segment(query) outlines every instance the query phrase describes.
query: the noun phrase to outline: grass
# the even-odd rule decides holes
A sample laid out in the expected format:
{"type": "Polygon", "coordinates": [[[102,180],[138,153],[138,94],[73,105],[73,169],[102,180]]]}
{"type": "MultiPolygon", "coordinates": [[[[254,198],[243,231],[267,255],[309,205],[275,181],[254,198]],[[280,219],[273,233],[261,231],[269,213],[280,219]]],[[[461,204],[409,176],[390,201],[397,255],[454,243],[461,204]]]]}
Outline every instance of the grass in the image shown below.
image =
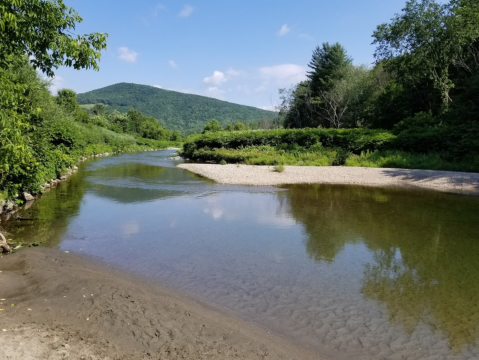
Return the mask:
{"type": "Polygon", "coordinates": [[[274,166],[273,170],[276,172],[280,173],[285,171],[285,169],[284,165],[280,164],[275,166],[274,166]]]}
{"type": "Polygon", "coordinates": [[[391,168],[418,169],[440,170],[474,172],[479,172],[479,157],[473,157],[460,160],[449,160],[439,154],[423,154],[411,153],[397,150],[369,151],[356,155],[339,149],[323,148],[310,149],[298,148],[289,150],[267,146],[251,146],[246,148],[234,149],[219,148],[214,149],[202,148],[194,152],[192,159],[202,161],[212,161],[218,163],[230,163],[254,165],[271,165],[276,166],[283,165],[306,166],[335,166],[340,165],[362,167],[391,168]]]}
{"type": "Polygon", "coordinates": [[[439,170],[473,172],[479,172],[479,157],[472,157],[460,160],[447,160],[439,154],[432,153],[428,154],[421,154],[390,150],[389,151],[364,152],[359,155],[352,154],[345,160],[345,166],[375,167],[380,168],[394,168],[417,169],[439,170]]]}

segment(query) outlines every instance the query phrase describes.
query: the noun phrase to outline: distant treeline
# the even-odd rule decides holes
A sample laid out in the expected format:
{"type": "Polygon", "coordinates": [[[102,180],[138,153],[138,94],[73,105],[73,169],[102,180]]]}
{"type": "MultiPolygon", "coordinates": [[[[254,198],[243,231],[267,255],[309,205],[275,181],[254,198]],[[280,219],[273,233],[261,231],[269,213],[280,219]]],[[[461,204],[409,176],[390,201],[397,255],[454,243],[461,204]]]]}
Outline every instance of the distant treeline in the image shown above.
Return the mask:
{"type": "Polygon", "coordinates": [[[78,102],[83,105],[93,105],[101,103],[107,106],[111,111],[116,110],[122,113],[126,113],[131,109],[136,109],[149,116],[156,118],[161,124],[169,129],[176,130],[186,134],[201,131],[206,123],[215,117],[221,125],[225,126],[240,121],[248,124],[254,122],[267,125],[278,117],[277,113],[249,106],[241,105],[202,96],[177,92],[156,88],[151,86],[127,83],[119,83],[78,95],[78,102]]]}

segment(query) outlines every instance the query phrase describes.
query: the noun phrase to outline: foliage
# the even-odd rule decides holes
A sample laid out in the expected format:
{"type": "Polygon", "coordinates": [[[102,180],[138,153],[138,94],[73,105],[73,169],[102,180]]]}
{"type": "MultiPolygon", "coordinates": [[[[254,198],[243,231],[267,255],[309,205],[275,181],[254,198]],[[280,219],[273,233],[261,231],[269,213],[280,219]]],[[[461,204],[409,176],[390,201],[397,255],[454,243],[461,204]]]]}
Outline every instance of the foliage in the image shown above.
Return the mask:
{"type": "Polygon", "coordinates": [[[216,119],[213,119],[205,125],[203,131],[203,133],[210,132],[217,132],[222,130],[222,128],[220,124],[216,119]]]}
{"type": "Polygon", "coordinates": [[[267,146],[284,148],[287,147],[297,147],[308,149],[318,147],[337,148],[341,148],[357,154],[368,150],[372,151],[387,148],[396,137],[388,131],[376,130],[347,129],[279,129],[277,130],[256,130],[232,132],[217,132],[213,133],[209,132],[201,135],[194,135],[185,140],[183,149],[185,156],[189,158],[193,158],[194,151],[201,149],[239,149],[254,146],[267,146]]]}
{"type": "Polygon", "coordinates": [[[322,49],[318,47],[313,54],[313,58],[309,65],[313,70],[308,73],[309,81],[304,81],[289,89],[280,89],[281,104],[280,111],[285,117],[285,127],[291,128],[312,127],[319,126],[329,128],[353,127],[365,125],[370,106],[369,100],[375,92],[374,73],[364,66],[354,66],[351,59],[341,45],[337,43],[332,46],[326,43],[322,49]]]}
{"type": "Polygon", "coordinates": [[[275,166],[274,166],[273,170],[276,172],[280,173],[285,171],[285,169],[284,165],[280,164],[275,166]]]}
{"type": "Polygon", "coordinates": [[[387,68],[403,77],[421,79],[429,76],[434,82],[435,87],[440,91],[444,103],[447,104],[450,100],[449,92],[454,86],[449,74],[449,68],[454,62],[461,50],[461,43],[457,37],[458,33],[454,31],[451,23],[452,17],[451,4],[439,4],[432,0],[409,0],[406,5],[401,15],[396,15],[390,24],[380,24],[373,35],[375,39],[373,43],[377,45],[375,56],[379,61],[385,60],[387,68]]]}
{"type": "Polygon", "coordinates": [[[331,45],[328,43],[323,43],[321,48],[318,46],[313,52],[312,59],[308,65],[312,70],[307,73],[313,95],[313,96],[317,96],[319,93],[331,90],[338,81],[342,80],[346,68],[350,67],[352,63],[352,59],[347,55],[346,51],[342,45],[338,43],[331,45]]]}
{"type": "Polygon", "coordinates": [[[82,19],[75,10],[65,5],[62,0],[45,1],[41,0],[0,0],[0,67],[4,68],[18,56],[28,55],[33,66],[50,76],[54,75],[53,70],[63,65],[79,69],[87,69],[91,68],[98,70],[97,62],[100,58],[100,51],[106,48],[106,34],[96,33],[74,36],[72,32],[75,28],[76,24],[82,22],[82,19]]]}
{"type": "Polygon", "coordinates": [[[149,86],[125,83],[120,83],[78,95],[78,104],[106,104],[111,111],[115,110],[124,113],[133,108],[148,116],[154,117],[162,126],[185,133],[201,132],[207,122],[214,118],[223,126],[240,121],[247,123],[265,120],[270,121],[276,119],[276,113],[252,107],[230,103],[211,98],[161,89],[149,86]]]}
{"type": "Polygon", "coordinates": [[[78,111],[80,111],[79,106],[76,99],[76,94],[73,90],[67,89],[62,89],[58,91],[56,100],[58,105],[59,105],[64,108],[67,112],[71,113],[75,113],[78,111]]]}
{"type": "Polygon", "coordinates": [[[224,130],[229,131],[238,131],[249,130],[250,128],[249,126],[242,122],[235,122],[237,123],[227,125],[224,130]]]}
{"type": "Polygon", "coordinates": [[[191,160],[250,164],[255,165],[280,165],[339,166],[390,167],[463,171],[479,171],[479,139],[475,136],[478,132],[472,132],[464,136],[464,128],[451,131],[437,125],[437,119],[430,113],[422,113],[398,124],[396,128],[397,136],[388,131],[378,130],[352,129],[293,129],[207,133],[188,137],[183,146],[183,155],[191,160]]]}
{"type": "Polygon", "coordinates": [[[0,68],[1,89],[0,94],[0,101],[3,105],[0,110],[0,192],[7,192],[7,197],[12,198],[15,194],[25,191],[36,193],[40,191],[39,185],[59,176],[78,161],[82,157],[108,152],[129,151],[168,147],[171,133],[162,127],[153,119],[137,114],[141,133],[123,134],[116,132],[109,119],[89,115],[82,110],[71,111],[79,107],[74,101],[74,93],[70,90],[60,91],[58,97],[51,96],[48,90],[48,83],[42,80],[25,58],[20,58],[5,70],[0,68]],[[142,138],[138,135],[153,135],[151,140],[142,138]],[[158,136],[158,128],[169,136],[158,136]],[[87,117],[79,122],[79,113],[87,117]],[[149,122],[153,124],[152,129],[145,126],[149,122]],[[154,132],[146,134],[147,130],[154,132]]]}
{"type": "Polygon", "coordinates": [[[391,168],[418,169],[439,170],[456,171],[475,172],[479,172],[479,156],[470,156],[460,161],[452,161],[446,159],[438,153],[433,153],[421,154],[396,150],[390,150],[386,151],[364,152],[359,155],[351,154],[346,160],[344,165],[349,166],[391,168]]]}
{"type": "Polygon", "coordinates": [[[479,2],[475,0],[451,0],[444,4],[433,0],[409,0],[400,14],[396,15],[389,23],[379,25],[373,35],[377,62],[373,68],[352,65],[341,45],[324,44],[313,52],[308,79],[289,89],[280,89],[281,113],[286,128],[322,127],[327,128],[379,128],[393,130],[396,137],[390,144],[391,149],[426,155],[439,156],[441,161],[461,163],[479,155],[479,2]]]}

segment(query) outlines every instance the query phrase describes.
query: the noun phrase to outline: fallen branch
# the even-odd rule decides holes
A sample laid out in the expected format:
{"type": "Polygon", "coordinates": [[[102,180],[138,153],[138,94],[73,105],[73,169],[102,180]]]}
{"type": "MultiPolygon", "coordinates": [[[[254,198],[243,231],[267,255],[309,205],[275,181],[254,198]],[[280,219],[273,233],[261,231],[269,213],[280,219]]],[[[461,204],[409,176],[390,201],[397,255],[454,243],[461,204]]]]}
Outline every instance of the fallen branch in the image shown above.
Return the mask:
{"type": "Polygon", "coordinates": [[[0,233],[0,249],[4,249],[0,252],[11,252],[11,249],[7,243],[6,239],[2,233],[0,233]]]}

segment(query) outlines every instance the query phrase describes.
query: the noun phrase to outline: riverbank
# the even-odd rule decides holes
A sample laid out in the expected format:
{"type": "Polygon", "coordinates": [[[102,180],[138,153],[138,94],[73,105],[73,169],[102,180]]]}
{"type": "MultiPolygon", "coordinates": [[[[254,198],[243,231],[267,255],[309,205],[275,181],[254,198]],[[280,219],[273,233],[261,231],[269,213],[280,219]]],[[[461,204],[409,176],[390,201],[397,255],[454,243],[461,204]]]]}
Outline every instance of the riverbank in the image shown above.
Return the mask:
{"type": "Polygon", "coordinates": [[[317,355],[313,355],[262,329],[174,291],[141,280],[116,270],[103,267],[83,257],[63,252],[57,249],[36,248],[24,250],[15,254],[0,257],[0,342],[4,359],[61,359],[65,358],[86,359],[221,359],[231,358],[248,359],[319,359],[317,355]]]}
{"type": "Polygon", "coordinates": [[[479,173],[472,173],[426,170],[382,168],[374,168],[331,166],[285,166],[285,172],[276,172],[272,166],[199,164],[187,163],[178,165],[179,168],[185,169],[223,184],[249,185],[256,186],[273,186],[293,184],[310,184],[315,183],[372,186],[414,187],[431,189],[440,191],[479,195],[479,173]]]}

